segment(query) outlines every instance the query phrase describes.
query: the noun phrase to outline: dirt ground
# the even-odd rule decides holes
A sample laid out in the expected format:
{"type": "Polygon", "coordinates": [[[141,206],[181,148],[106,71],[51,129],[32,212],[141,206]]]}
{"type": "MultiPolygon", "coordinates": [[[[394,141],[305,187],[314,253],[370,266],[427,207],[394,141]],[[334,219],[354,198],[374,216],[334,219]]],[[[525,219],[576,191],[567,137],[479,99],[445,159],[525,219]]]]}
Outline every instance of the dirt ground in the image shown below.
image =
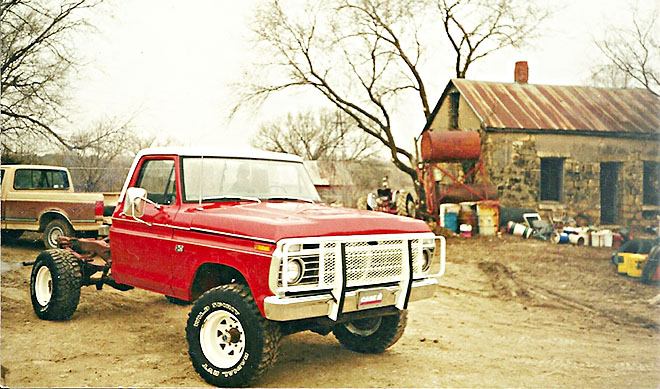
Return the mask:
{"type": "MultiPolygon", "coordinates": [[[[296,334],[283,339],[279,361],[257,385],[266,387],[655,387],[660,384],[660,307],[646,303],[660,292],[660,287],[644,285],[635,280],[614,275],[609,264],[610,249],[563,246],[506,236],[501,238],[452,238],[448,240],[448,267],[434,298],[410,304],[408,328],[401,340],[383,355],[362,355],[343,349],[331,335],[324,337],[308,332],[296,334]]],[[[140,290],[120,292],[107,287],[100,291],[84,287],[78,310],[68,322],[48,322],[37,319],[31,308],[28,290],[30,268],[20,266],[19,262],[33,260],[41,249],[39,243],[28,237],[2,247],[1,298],[1,361],[3,369],[3,385],[14,387],[130,386],[135,387],[172,386],[198,387],[207,385],[194,371],[188,359],[184,328],[189,307],[169,304],[163,296],[140,290]]]]}

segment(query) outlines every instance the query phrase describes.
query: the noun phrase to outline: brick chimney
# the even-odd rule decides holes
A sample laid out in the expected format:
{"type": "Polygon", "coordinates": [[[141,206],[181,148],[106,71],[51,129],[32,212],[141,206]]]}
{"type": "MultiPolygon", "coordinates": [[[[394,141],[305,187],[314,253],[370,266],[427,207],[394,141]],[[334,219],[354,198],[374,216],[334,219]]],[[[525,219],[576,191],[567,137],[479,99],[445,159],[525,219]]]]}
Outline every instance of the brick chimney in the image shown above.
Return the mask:
{"type": "Polygon", "coordinates": [[[528,65],[527,61],[519,61],[515,63],[514,80],[517,83],[527,83],[528,81],[528,65]]]}

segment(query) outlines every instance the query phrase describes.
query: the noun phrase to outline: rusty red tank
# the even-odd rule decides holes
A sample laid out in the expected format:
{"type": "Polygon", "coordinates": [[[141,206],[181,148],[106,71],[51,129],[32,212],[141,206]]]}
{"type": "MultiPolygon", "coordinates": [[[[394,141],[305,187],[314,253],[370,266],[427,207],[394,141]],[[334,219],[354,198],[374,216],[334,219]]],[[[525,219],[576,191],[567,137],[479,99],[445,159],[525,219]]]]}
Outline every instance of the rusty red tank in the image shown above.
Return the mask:
{"type": "Polygon", "coordinates": [[[421,142],[421,155],[424,162],[451,162],[480,159],[481,151],[481,144],[479,132],[474,131],[427,131],[422,135],[421,142]]]}

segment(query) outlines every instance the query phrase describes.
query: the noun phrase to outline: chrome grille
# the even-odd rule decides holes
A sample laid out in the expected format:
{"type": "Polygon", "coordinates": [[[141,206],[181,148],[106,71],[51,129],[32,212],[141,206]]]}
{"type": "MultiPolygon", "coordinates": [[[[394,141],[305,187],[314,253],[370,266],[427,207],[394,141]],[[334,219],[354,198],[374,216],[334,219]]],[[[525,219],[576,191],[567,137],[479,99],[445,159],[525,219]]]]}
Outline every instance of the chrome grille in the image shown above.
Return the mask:
{"type": "Polygon", "coordinates": [[[335,264],[338,257],[337,252],[338,247],[337,243],[325,243],[322,247],[321,256],[323,259],[324,268],[323,266],[323,283],[330,286],[334,284],[335,280],[336,266],[335,264]]]}
{"type": "Polygon", "coordinates": [[[403,241],[399,240],[390,240],[392,241],[360,242],[350,242],[346,244],[346,266],[347,286],[354,286],[375,283],[384,283],[399,280],[401,276],[404,258],[403,247],[403,241]]]}
{"type": "Polygon", "coordinates": [[[413,273],[421,273],[422,271],[422,256],[421,258],[422,253],[420,251],[415,249],[419,244],[419,239],[415,239],[411,241],[412,252],[413,268],[413,273]]]}
{"type": "Polygon", "coordinates": [[[319,256],[305,256],[301,258],[304,264],[304,268],[303,275],[301,279],[300,284],[317,284],[319,280],[319,256]]]}
{"type": "MultiPolygon", "coordinates": [[[[348,237],[344,240],[340,237],[324,238],[295,238],[286,241],[285,246],[297,249],[291,252],[285,251],[289,260],[303,259],[305,267],[303,276],[300,282],[293,285],[288,285],[285,291],[304,291],[334,289],[341,281],[341,249],[343,244],[345,249],[346,279],[346,287],[354,287],[399,282],[406,279],[408,275],[403,273],[409,259],[407,255],[408,240],[410,243],[413,265],[411,269],[415,275],[422,273],[423,255],[422,239],[417,237],[404,237],[393,235],[376,235],[374,236],[348,237]]],[[[279,273],[277,279],[277,286],[282,288],[282,262],[280,262],[279,273]]]]}

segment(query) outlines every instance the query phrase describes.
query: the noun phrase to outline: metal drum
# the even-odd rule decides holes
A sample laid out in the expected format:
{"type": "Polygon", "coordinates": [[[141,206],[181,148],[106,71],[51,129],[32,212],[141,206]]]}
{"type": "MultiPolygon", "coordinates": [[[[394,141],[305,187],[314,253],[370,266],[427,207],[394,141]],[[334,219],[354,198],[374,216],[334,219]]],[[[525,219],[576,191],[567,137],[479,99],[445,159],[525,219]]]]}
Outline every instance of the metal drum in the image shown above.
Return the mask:
{"type": "Polygon", "coordinates": [[[421,142],[421,154],[423,162],[451,162],[480,159],[481,151],[481,142],[479,133],[474,131],[437,131],[427,131],[422,135],[421,142]]]}

